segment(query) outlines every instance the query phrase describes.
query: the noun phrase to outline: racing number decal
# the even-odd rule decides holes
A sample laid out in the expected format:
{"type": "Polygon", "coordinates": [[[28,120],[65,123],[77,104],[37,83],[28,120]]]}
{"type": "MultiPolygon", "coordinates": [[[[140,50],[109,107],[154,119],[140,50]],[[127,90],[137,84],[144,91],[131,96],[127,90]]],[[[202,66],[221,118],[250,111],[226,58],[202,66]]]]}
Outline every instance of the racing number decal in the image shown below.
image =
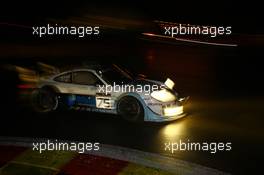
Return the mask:
{"type": "Polygon", "coordinates": [[[112,102],[110,97],[105,97],[101,96],[103,97],[96,97],[96,106],[97,108],[108,109],[112,109],[112,102]]]}

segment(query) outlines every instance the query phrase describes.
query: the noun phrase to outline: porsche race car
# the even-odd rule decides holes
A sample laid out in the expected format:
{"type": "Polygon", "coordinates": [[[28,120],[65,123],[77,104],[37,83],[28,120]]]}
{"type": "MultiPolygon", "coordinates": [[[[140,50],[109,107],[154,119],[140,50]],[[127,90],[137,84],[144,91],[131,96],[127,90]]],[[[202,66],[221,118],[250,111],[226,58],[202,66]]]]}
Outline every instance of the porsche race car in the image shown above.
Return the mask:
{"type": "Polygon", "coordinates": [[[87,67],[68,70],[54,75],[40,77],[36,89],[33,93],[33,101],[34,107],[37,111],[46,113],[61,109],[70,109],[108,113],[120,115],[125,119],[129,121],[148,121],[157,122],[170,121],[184,117],[186,114],[184,111],[184,105],[188,98],[179,98],[178,94],[174,89],[174,82],[168,78],[165,83],[144,78],[135,78],[128,72],[116,65],[112,65],[106,68],[91,68],[87,67]]]}

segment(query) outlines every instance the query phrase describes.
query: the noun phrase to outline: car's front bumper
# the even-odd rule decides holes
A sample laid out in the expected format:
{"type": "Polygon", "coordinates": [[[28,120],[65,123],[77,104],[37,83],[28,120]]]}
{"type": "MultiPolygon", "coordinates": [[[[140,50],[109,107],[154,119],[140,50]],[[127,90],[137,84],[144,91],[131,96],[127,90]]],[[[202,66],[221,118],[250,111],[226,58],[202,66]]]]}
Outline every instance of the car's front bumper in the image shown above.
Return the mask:
{"type": "Polygon", "coordinates": [[[163,122],[176,120],[186,116],[187,114],[188,113],[184,112],[183,106],[176,106],[176,109],[171,108],[169,112],[169,113],[161,115],[158,114],[153,112],[150,108],[146,108],[148,109],[145,111],[146,116],[145,117],[145,121],[158,122],[163,122]]]}
{"type": "Polygon", "coordinates": [[[174,103],[169,104],[161,106],[161,112],[156,112],[149,106],[148,105],[145,109],[145,116],[144,120],[146,121],[159,122],[163,122],[176,120],[180,118],[185,117],[187,114],[185,110],[184,110],[186,102],[188,101],[189,97],[184,97],[186,98],[181,98],[174,103]]]}
{"type": "Polygon", "coordinates": [[[167,116],[162,116],[153,118],[150,120],[148,121],[156,122],[160,122],[173,121],[184,117],[188,114],[185,113],[182,113],[182,114],[174,116],[166,117],[167,116]]]}

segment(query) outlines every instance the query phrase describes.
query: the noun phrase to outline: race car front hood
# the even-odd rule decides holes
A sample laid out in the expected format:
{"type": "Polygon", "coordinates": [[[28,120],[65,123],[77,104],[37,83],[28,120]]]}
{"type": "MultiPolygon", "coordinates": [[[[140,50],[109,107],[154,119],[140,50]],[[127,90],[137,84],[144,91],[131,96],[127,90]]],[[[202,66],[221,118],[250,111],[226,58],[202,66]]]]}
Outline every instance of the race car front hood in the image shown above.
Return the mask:
{"type": "Polygon", "coordinates": [[[174,83],[172,80],[168,79],[165,81],[165,83],[158,81],[146,79],[139,79],[141,80],[137,80],[133,83],[137,84],[141,84],[143,86],[148,85],[153,87],[155,84],[157,88],[151,88],[151,91],[149,95],[156,100],[160,101],[161,102],[169,102],[174,101],[177,99],[177,95],[178,95],[174,90],[173,92],[174,83]]]}
{"type": "Polygon", "coordinates": [[[158,85],[159,86],[165,84],[163,82],[154,80],[146,79],[138,79],[134,81],[133,84],[146,85],[158,85]]]}

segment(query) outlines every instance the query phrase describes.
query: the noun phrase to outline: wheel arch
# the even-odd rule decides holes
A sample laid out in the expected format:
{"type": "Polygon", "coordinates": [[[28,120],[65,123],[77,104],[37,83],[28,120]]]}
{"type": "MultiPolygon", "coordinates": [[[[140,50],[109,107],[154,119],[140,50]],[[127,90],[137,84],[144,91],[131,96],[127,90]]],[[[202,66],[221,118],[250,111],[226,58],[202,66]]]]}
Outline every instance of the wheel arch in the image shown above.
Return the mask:
{"type": "Polygon", "coordinates": [[[139,102],[142,107],[144,120],[146,119],[147,113],[147,107],[145,102],[139,94],[135,93],[128,92],[130,93],[125,93],[121,95],[117,98],[115,106],[116,106],[116,111],[118,111],[118,104],[121,99],[125,97],[132,97],[139,101],[139,102]]]}
{"type": "Polygon", "coordinates": [[[120,100],[121,99],[128,96],[136,98],[141,104],[143,106],[147,105],[145,103],[145,102],[139,94],[135,93],[125,93],[121,95],[117,98],[116,102],[117,101],[117,103],[116,103],[117,105],[120,100]]]}
{"type": "Polygon", "coordinates": [[[50,90],[56,93],[60,93],[59,87],[58,89],[56,86],[50,85],[45,85],[39,88],[43,89],[50,90]]]}

